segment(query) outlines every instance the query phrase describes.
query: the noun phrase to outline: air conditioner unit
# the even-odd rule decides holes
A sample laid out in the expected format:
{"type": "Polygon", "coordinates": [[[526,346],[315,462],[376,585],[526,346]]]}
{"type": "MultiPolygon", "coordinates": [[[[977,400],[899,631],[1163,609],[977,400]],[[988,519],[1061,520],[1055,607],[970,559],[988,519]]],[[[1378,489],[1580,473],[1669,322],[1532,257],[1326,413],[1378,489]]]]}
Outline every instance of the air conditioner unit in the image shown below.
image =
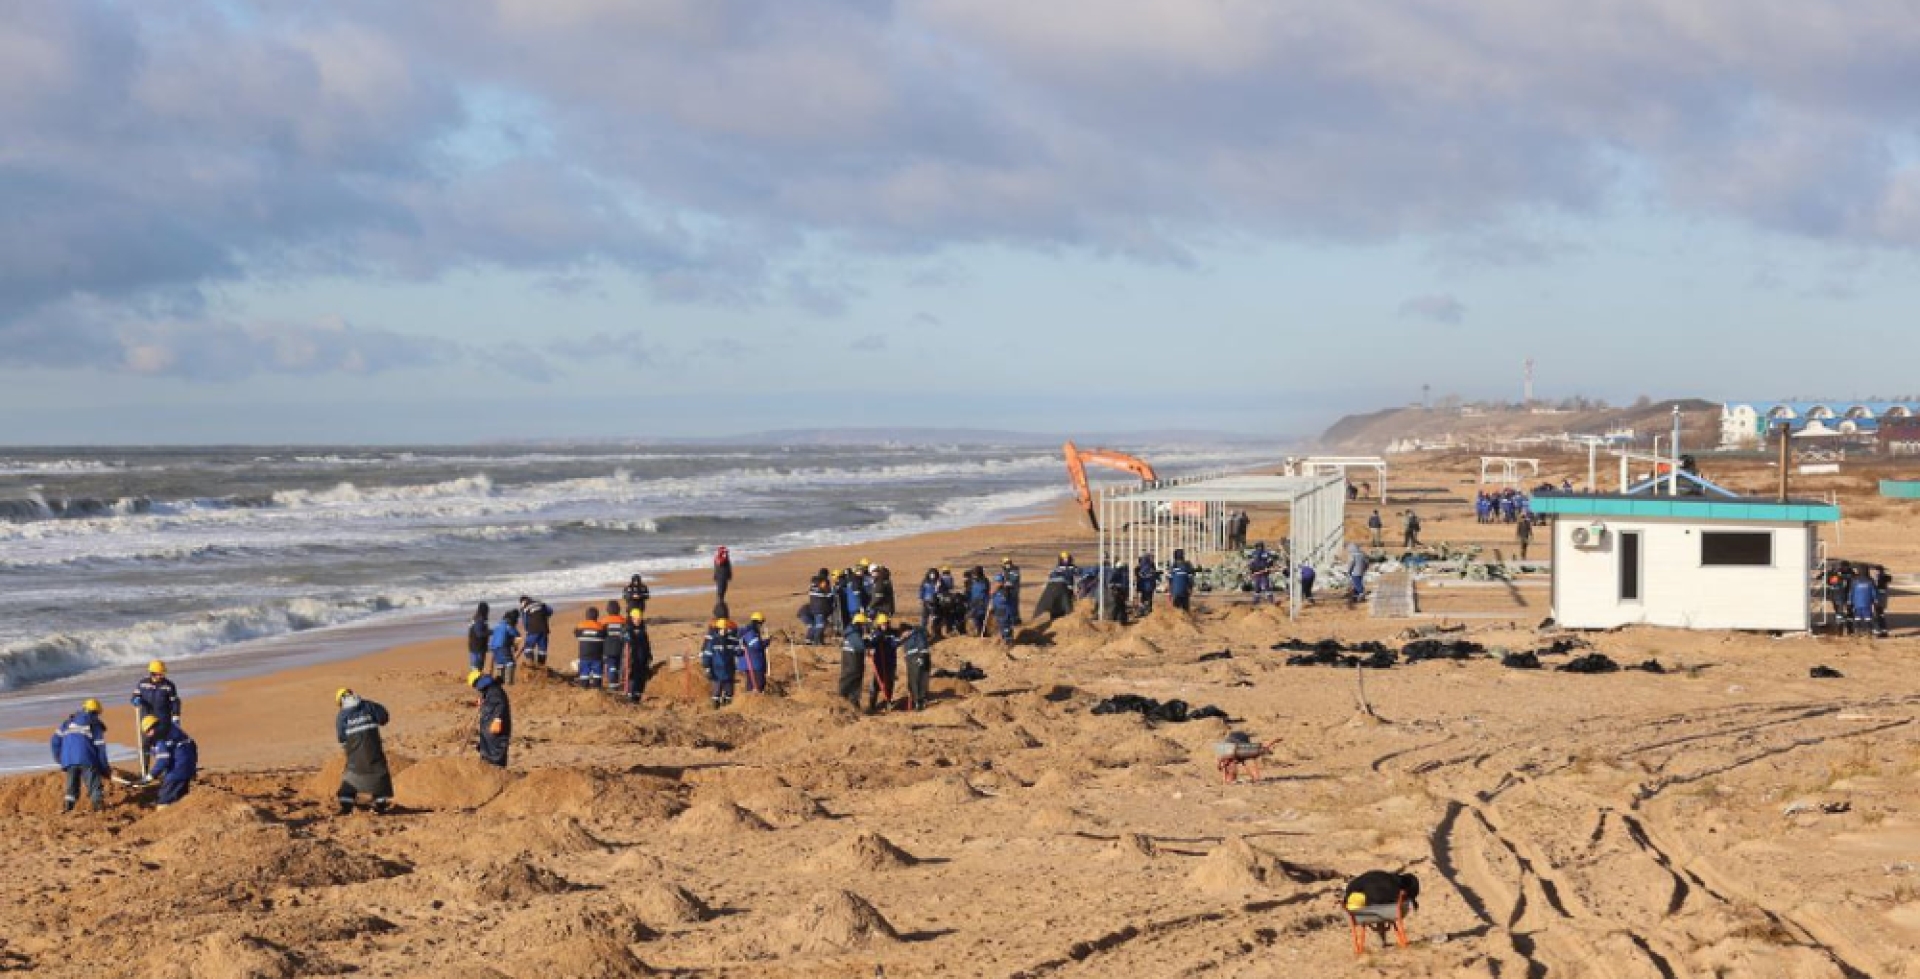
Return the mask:
{"type": "Polygon", "coordinates": [[[1605,526],[1600,524],[1595,524],[1587,526],[1577,527],[1571,531],[1571,542],[1575,547],[1584,548],[1596,548],[1602,546],[1605,540],[1606,530],[1605,526]]]}

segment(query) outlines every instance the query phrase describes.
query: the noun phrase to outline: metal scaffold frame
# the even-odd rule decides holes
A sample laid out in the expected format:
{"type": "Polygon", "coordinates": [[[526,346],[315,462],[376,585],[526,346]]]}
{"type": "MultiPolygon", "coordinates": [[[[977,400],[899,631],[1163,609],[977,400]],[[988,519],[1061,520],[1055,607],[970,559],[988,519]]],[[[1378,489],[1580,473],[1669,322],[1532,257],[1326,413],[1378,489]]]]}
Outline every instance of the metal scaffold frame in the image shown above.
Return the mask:
{"type": "MultiPolygon", "coordinates": [[[[1260,474],[1212,475],[1165,481],[1134,488],[1104,490],[1096,495],[1100,526],[1097,558],[1103,574],[1116,557],[1124,557],[1129,568],[1140,554],[1151,551],[1164,566],[1174,548],[1185,550],[1189,560],[1205,566],[1207,557],[1227,551],[1228,522],[1236,508],[1254,505],[1280,505],[1288,508],[1289,522],[1286,550],[1290,578],[1302,561],[1318,568],[1333,567],[1345,544],[1346,478],[1342,473],[1299,476],[1260,474]]],[[[1296,619],[1302,606],[1298,588],[1289,586],[1290,614],[1296,619]]],[[[1105,617],[1107,589],[1097,589],[1097,613],[1105,617]]],[[[1127,583],[1129,598],[1134,596],[1135,584],[1129,572],[1127,583]]]]}

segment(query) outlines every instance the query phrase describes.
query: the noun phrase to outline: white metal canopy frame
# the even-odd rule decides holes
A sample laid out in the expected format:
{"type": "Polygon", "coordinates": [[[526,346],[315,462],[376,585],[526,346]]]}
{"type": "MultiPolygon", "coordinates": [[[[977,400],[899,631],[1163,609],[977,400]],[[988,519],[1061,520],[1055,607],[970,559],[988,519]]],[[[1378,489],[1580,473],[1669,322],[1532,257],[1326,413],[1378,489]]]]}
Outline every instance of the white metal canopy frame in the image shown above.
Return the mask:
{"type": "Polygon", "coordinates": [[[1539,473],[1539,460],[1535,458],[1488,456],[1482,456],[1479,461],[1480,469],[1479,483],[1489,483],[1488,475],[1490,470],[1496,467],[1500,469],[1499,482],[1504,485],[1517,485],[1521,479],[1520,472],[1521,467],[1529,468],[1531,476],[1537,477],[1539,473]]]}
{"type": "Polygon", "coordinates": [[[1381,456],[1311,456],[1288,458],[1283,465],[1287,476],[1314,476],[1332,472],[1340,474],[1344,479],[1349,469],[1372,469],[1377,475],[1379,501],[1383,506],[1387,501],[1388,461],[1381,456]]]}
{"type": "MultiPolygon", "coordinates": [[[[1256,505],[1282,505],[1289,509],[1289,532],[1286,539],[1287,573],[1293,577],[1301,561],[1326,570],[1339,561],[1345,544],[1346,477],[1336,473],[1300,476],[1249,474],[1206,476],[1101,492],[1096,502],[1100,515],[1098,559],[1103,570],[1121,558],[1129,568],[1127,587],[1131,599],[1135,585],[1130,569],[1141,553],[1151,552],[1164,570],[1174,549],[1185,550],[1190,561],[1200,564],[1228,550],[1228,524],[1236,509],[1256,505]]],[[[1298,587],[1289,587],[1291,617],[1297,618],[1302,604],[1298,587]]],[[[1098,613],[1106,616],[1107,589],[1097,589],[1098,613]]]]}

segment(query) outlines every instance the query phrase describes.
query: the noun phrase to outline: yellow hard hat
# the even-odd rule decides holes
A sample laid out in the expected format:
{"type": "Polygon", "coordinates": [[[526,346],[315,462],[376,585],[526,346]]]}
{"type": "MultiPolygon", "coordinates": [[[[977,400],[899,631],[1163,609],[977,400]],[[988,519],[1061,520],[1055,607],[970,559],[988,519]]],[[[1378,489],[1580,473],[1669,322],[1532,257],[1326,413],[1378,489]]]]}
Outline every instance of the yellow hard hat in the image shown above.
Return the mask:
{"type": "Polygon", "coordinates": [[[152,675],[164,675],[166,671],[164,663],[157,659],[150,662],[148,666],[148,672],[152,675]]]}
{"type": "Polygon", "coordinates": [[[889,622],[889,616],[883,613],[877,616],[874,623],[881,626],[886,626],[889,622]]]}
{"type": "Polygon", "coordinates": [[[1348,910],[1353,911],[1359,910],[1367,905],[1367,897],[1362,893],[1357,891],[1348,895],[1346,903],[1348,910]]]}
{"type": "Polygon", "coordinates": [[[863,558],[858,560],[858,565],[861,567],[867,567],[870,563],[868,559],[863,558]]]}
{"type": "Polygon", "coordinates": [[[852,620],[852,623],[858,625],[863,625],[868,623],[869,619],[864,613],[856,613],[852,620]]]}
{"type": "Polygon", "coordinates": [[[1059,555],[1059,560],[1071,560],[1071,556],[1069,552],[1062,551],[1059,555]]]}
{"type": "Polygon", "coordinates": [[[97,699],[89,698],[83,702],[82,707],[83,710],[90,713],[99,713],[102,709],[100,702],[97,699]]]}
{"type": "Polygon", "coordinates": [[[725,618],[717,618],[712,622],[712,627],[718,629],[723,629],[729,627],[731,623],[725,618]]]}
{"type": "Polygon", "coordinates": [[[467,685],[472,686],[484,675],[483,671],[476,669],[471,669],[466,677],[466,681],[467,685]]]}
{"type": "Polygon", "coordinates": [[[763,614],[759,612],[753,612],[750,617],[750,622],[763,623],[765,619],[763,614]]]}
{"type": "Polygon", "coordinates": [[[640,622],[645,620],[644,612],[636,607],[628,610],[629,619],[635,622],[640,622]]]}
{"type": "Polygon", "coordinates": [[[345,687],[337,689],[335,696],[337,704],[352,694],[351,689],[345,687]]]}
{"type": "Polygon", "coordinates": [[[144,733],[150,733],[159,726],[161,720],[156,716],[146,716],[141,723],[141,728],[144,733]]]}

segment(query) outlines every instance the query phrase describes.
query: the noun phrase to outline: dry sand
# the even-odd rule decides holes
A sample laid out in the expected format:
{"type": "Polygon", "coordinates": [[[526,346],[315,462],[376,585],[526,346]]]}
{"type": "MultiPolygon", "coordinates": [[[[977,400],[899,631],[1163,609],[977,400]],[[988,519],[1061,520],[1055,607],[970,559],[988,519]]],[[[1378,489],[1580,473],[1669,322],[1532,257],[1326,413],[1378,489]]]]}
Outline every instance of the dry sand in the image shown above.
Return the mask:
{"type": "MultiPolygon", "coordinates": [[[[1416,623],[1323,604],[1294,625],[1273,610],[1211,601],[1190,618],[1165,612],[1126,630],[1077,618],[1010,652],[980,639],[942,643],[937,665],[979,664],[987,680],[941,683],[927,712],[861,718],[831,698],[828,657],[802,654],[798,685],[786,645],[777,648],[777,694],[713,712],[665,672],[637,710],[536,676],[517,685],[515,762],[504,778],[470,761],[463,652],[458,638],[236,684],[188,708],[210,770],[186,804],[158,813],[121,801],[108,813],[60,816],[53,775],[0,781],[7,872],[0,876],[0,971],[49,976],[636,976],[840,977],[991,976],[1907,976],[1920,970],[1920,736],[1914,601],[1895,600],[1896,639],[1785,638],[1636,629],[1587,638],[1622,663],[1658,657],[1671,672],[1588,676],[1503,669],[1492,660],[1404,665],[1366,676],[1367,718],[1350,672],[1289,666],[1269,645],[1287,637],[1397,640],[1416,623]],[[334,818],[324,802],[337,771],[330,692],[346,684],[391,706],[402,813],[334,818]],[[1338,896],[1344,878],[1372,868],[1407,869],[1425,885],[1410,947],[1352,955],[1338,896]],[[1223,706],[1235,720],[1166,724],[1089,713],[1098,698],[1121,691],[1223,706]],[[1280,742],[1260,781],[1221,785],[1210,746],[1229,729],[1280,742]],[[1808,679],[1817,662],[1842,669],[1842,680],[1808,679]]],[[[743,566],[734,607],[789,629],[807,569],[868,556],[894,566],[904,596],[927,563],[990,564],[1011,547],[1036,582],[1061,544],[1086,552],[1089,539],[1064,509],[1046,519],[743,566]]],[[[1428,609],[1460,601],[1466,638],[1519,650],[1542,645],[1543,587],[1421,590],[1428,609]]],[[[1857,484],[1834,484],[1853,503],[1842,553],[1920,567],[1920,512],[1864,499],[1857,484]]],[[[1422,501],[1429,539],[1507,541],[1509,531],[1426,507],[1471,496],[1456,460],[1394,478],[1405,499],[1422,501]]],[[[706,599],[657,602],[656,650],[691,651],[706,599]]]]}

